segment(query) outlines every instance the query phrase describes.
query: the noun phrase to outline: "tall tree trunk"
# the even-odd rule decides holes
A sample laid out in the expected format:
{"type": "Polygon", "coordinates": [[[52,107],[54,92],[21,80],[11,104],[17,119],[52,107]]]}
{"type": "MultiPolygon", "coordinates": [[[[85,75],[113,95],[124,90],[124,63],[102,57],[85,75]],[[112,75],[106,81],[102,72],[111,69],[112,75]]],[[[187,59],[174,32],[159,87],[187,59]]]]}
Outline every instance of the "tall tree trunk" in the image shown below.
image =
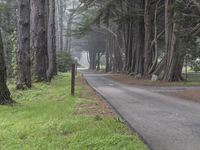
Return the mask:
{"type": "Polygon", "coordinates": [[[0,34],[0,105],[2,105],[11,104],[15,102],[11,99],[9,90],[6,83],[6,67],[4,57],[3,42],[2,43],[1,31],[0,34]]]}
{"type": "Polygon", "coordinates": [[[46,31],[47,33],[46,24],[45,14],[46,12],[45,5],[45,1],[43,0],[31,0],[31,10],[32,28],[31,26],[32,32],[31,30],[32,37],[32,44],[31,46],[34,53],[34,76],[37,82],[46,81],[47,81],[47,74],[46,76],[47,64],[48,60],[47,59],[47,44],[46,31]]]}
{"type": "Polygon", "coordinates": [[[56,56],[56,39],[55,22],[55,1],[53,0],[49,0],[49,7],[48,24],[48,61],[49,59],[48,63],[48,67],[47,74],[48,80],[51,80],[53,76],[57,74],[56,56]]]}
{"type": "Polygon", "coordinates": [[[60,0],[59,11],[59,21],[60,35],[59,33],[60,38],[60,42],[59,46],[60,46],[59,50],[62,51],[63,51],[63,21],[64,13],[64,9],[63,4],[64,6],[63,2],[64,4],[63,0],[60,0]]]}
{"type": "Polygon", "coordinates": [[[109,38],[109,33],[107,33],[106,39],[107,37],[106,44],[106,53],[105,51],[106,55],[105,53],[106,57],[105,55],[106,59],[106,70],[105,68],[106,72],[109,72],[110,70],[110,62],[109,49],[109,41],[110,43],[109,38]]]}
{"type": "Polygon", "coordinates": [[[60,45],[60,38],[59,34],[60,36],[59,27],[59,0],[55,0],[55,19],[56,33],[56,51],[59,51],[60,45]]]}
{"type": "Polygon", "coordinates": [[[97,69],[99,72],[100,68],[100,58],[101,60],[100,52],[98,52],[97,56],[98,54],[97,58],[98,56],[97,63],[97,69]]]}
{"type": "Polygon", "coordinates": [[[17,84],[16,82],[17,89],[20,89],[31,88],[31,72],[30,53],[30,0],[18,0],[18,13],[19,11],[18,18],[19,16],[18,23],[18,41],[17,60],[17,84]]]}
{"type": "Polygon", "coordinates": [[[96,70],[96,56],[97,54],[96,49],[90,49],[89,51],[90,65],[90,69],[92,70],[96,70]]]}
{"type": "MultiPolygon", "coordinates": [[[[142,18],[141,18],[138,25],[137,24],[138,33],[136,34],[137,36],[135,40],[135,42],[136,46],[134,52],[135,50],[135,57],[136,61],[135,64],[135,68],[133,72],[137,75],[141,75],[141,77],[144,73],[144,61],[143,57],[144,45],[144,22],[142,18]]],[[[135,61],[134,59],[133,61],[135,61]]]]}
{"type": "MultiPolygon", "coordinates": [[[[143,66],[144,57],[143,59],[144,43],[144,18],[140,16],[137,16],[137,18],[130,17],[128,21],[129,22],[127,34],[127,41],[126,60],[126,71],[129,73],[136,75],[138,74],[143,75],[144,69],[143,70],[144,64],[143,66]]],[[[136,2],[131,0],[129,0],[129,2],[130,8],[139,9],[144,9],[144,1],[142,0],[136,2]]],[[[129,7],[127,10],[129,11],[129,7]]]]}
{"type": "Polygon", "coordinates": [[[112,35],[113,43],[113,49],[114,63],[114,70],[112,71],[118,71],[116,72],[121,71],[122,71],[123,67],[123,63],[121,51],[119,43],[118,36],[120,36],[119,33],[117,37],[113,36],[112,35]]]}
{"type": "MultiPolygon", "coordinates": [[[[134,34],[132,35],[133,37],[131,41],[133,43],[130,52],[131,50],[131,54],[132,54],[130,58],[131,62],[130,69],[131,67],[130,73],[135,75],[139,75],[142,76],[144,71],[144,60],[143,56],[144,48],[144,18],[139,16],[138,17],[136,20],[132,19],[132,23],[133,23],[132,27],[132,31],[134,34]]],[[[139,0],[139,5],[135,2],[133,2],[132,6],[137,9],[142,9],[144,8],[144,4],[143,0],[141,0],[140,2],[139,0]]]]}
{"type": "Polygon", "coordinates": [[[152,50],[151,46],[152,36],[152,20],[153,16],[151,10],[151,4],[152,0],[145,0],[145,5],[144,18],[145,32],[144,49],[144,74],[146,77],[149,76],[148,72],[151,67],[152,63],[152,50]]]}
{"type": "Polygon", "coordinates": [[[177,15],[174,11],[172,6],[174,5],[175,1],[176,0],[165,0],[165,34],[166,54],[167,58],[166,60],[166,64],[164,70],[164,78],[162,78],[166,81],[180,81],[182,78],[180,72],[181,68],[180,70],[181,65],[183,67],[182,63],[181,63],[184,56],[185,55],[182,55],[180,50],[178,47],[178,43],[177,34],[179,29],[179,25],[175,22],[176,15],[177,15]]]}
{"type": "Polygon", "coordinates": [[[126,56],[127,54],[126,58],[127,60],[126,61],[127,63],[126,66],[127,64],[126,71],[129,73],[133,72],[131,71],[131,67],[133,63],[132,59],[133,53],[133,48],[132,50],[133,46],[133,39],[135,35],[132,34],[133,30],[133,24],[132,19],[130,19],[127,29],[127,49],[126,51],[127,53],[126,56]]]}
{"type": "Polygon", "coordinates": [[[74,12],[72,13],[70,13],[69,16],[67,23],[67,33],[66,40],[66,44],[65,48],[66,46],[66,51],[70,52],[71,50],[72,38],[72,34],[71,36],[72,32],[71,34],[72,30],[71,32],[72,28],[72,24],[74,12]]]}

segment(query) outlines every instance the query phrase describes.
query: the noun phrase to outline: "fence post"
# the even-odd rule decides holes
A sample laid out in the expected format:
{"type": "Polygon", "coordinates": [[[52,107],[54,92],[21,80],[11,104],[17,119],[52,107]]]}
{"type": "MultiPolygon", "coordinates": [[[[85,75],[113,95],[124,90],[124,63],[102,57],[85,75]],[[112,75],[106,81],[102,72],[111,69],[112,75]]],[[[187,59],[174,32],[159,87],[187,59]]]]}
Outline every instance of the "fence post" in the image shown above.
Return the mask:
{"type": "Polygon", "coordinates": [[[75,66],[77,67],[75,67],[76,71],[76,77],[78,74],[78,65],[77,62],[75,66]]]}
{"type": "Polygon", "coordinates": [[[75,74],[76,70],[76,65],[74,64],[72,64],[71,77],[71,96],[75,96],[75,76],[76,72],[75,74]]]}

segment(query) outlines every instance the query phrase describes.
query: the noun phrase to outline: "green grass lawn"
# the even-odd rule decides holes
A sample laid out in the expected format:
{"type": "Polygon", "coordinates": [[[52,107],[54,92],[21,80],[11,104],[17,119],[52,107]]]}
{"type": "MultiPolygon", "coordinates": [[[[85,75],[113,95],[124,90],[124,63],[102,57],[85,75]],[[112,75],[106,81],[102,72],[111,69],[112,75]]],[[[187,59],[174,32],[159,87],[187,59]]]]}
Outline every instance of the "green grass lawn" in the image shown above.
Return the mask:
{"type": "Polygon", "coordinates": [[[5,106],[0,106],[0,149],[3,150],[94,150],[146,150],[147,148],[136,135],[131,133],[129,129],[121,122],[116,118],[111,115],[93,115],[76,113],[77,108],[83,104],[96,103],[95,100],[83,98],[80,97],[81,93],[84,88],[83,86],[79,86],[76,92],[77,97],[71,97],[69,94],[70,88],[69,84],[70,82],[70,78],[68,74],[61,74],[53,80],[51,84],[41,83],[34,84],[32,90],[22,91],[16,91],[13,84],[9,85],[14,99],[19,103],[15,106],[11,107],[5,106]]]}

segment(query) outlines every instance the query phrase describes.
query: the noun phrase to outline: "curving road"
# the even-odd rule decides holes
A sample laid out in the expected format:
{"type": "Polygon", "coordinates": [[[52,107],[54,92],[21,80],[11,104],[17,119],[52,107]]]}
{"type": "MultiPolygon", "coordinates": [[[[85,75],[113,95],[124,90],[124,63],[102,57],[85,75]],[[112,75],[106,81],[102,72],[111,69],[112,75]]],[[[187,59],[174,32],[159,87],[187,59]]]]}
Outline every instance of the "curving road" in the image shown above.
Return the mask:
{"type": "Polygon", "coordinates": [[[129,125],[135,130],[139,133],[139,134],[145,141],[153,150],[200,150],[200,104],[194,102],[183,100],[173,97],[161,95],[148,90],[119,83],[110,79],[108,79],[106,74],[83,73],[83,74],[90,86],[94,88],[97,92],[103,96],[129,125]]]}

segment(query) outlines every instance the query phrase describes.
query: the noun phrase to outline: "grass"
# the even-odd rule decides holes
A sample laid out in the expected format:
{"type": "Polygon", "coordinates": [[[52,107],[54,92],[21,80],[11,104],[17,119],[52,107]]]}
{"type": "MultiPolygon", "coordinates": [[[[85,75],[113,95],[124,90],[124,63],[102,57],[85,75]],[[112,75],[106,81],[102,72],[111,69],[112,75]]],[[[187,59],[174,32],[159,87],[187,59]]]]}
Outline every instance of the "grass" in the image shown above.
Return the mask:
{"type": "MultiPolygon", "coordinates": [[[[191,72],[189,73],[188,73],[187,77],[188,75],[187,79],[188,77],[188,82],[197,82],[200,86],[200,73],[198,72],[191,72]]],[[[186,76],[187,75],[183,74],[183,77],[186,78],[186,76]]]]}
{"type": "MultiPolygon", "coordinates": [[[[97,100],[84,98],[81,93],[85,93],[85,95],[89,95],[89,91],[85,89],[83,85],[79,85],[76,92],[77,97],[72,97],[69,95],[70,87],[70,78],[68,74],[61,74],[53,80],[51,84],[41,83],[34,84],[32,90],[22,91],[16,91],[13,84],[9,85],[14,99],[19,103],[15,106],[11,107],[5,106],[0,106],[0,149],[3,150],[146,150],[147,148],[139,138],[128,129],[126,125],[121,122],[112,115],[98,114],[92,115],[85,113],[76,113],[77,109],[83,105],[98,104],[97,100]]],[[[88,109],[83,107],[82,109],[88,109]]]]}

